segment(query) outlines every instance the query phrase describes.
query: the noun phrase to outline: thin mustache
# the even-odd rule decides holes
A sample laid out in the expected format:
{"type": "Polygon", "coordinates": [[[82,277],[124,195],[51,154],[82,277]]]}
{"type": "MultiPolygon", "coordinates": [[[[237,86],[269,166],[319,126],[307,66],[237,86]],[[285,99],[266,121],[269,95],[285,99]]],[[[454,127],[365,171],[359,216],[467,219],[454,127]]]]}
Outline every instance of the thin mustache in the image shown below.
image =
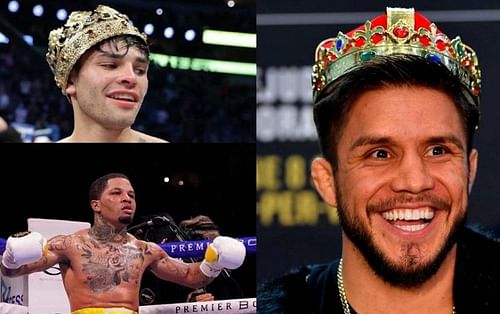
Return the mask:
{"type": "Polygon", "coordinates": [[[368,211],[380,212],[396,207],[401,207],[411,203],[424,203],[429,206],[434,208],[448,210],[448,212],[451,208],[451,204],[450,200],[437,196],[431,193],[423,193],[415,195],[405,193],[396,196],[381,200],[371,204],[368,204],[367,207],[368,211]]]}

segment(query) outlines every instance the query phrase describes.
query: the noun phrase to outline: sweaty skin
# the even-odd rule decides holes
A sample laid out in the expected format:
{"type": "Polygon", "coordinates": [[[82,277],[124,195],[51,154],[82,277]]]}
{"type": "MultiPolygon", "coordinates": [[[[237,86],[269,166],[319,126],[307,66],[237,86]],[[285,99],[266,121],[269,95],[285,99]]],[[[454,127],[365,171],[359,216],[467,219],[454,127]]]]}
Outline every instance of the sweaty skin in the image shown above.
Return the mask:
{"type": "Polygon", "coordinates": [[[2,271],[8,276],[16,276],[47,269],[57,263],[60,264],[64,286],[67,293],[72,311],[87,307],[123,307],[137,311],[139,304],[139,292],[142,275],[148,267],[159,277],[179,284],[196,288],[206,285],[212,280],[201,273],[198,263],[186,264],[169,257],[161,247],[154,243],[138,240],[133,236],[125,232],[115,233],[111,226],[104,224],[95,227],[79,231],[71,235],[54,237],[48,241],[48,254],[38,261],[34,263],[22,266],[16,270],[5,269],[2,265],[2,271]]]}
{"type": "Polygon", "coordinates": [[[98,197],[91,200],[90,205],[94,212],[94,223],[92,227],[80,230],[72,234],[56,236],[47,242],[47,253],[37,261],[14,269],[6,269],[0,262],[3,275],[13,277],[45,270],[58,263],[61,268],[63,282],[72,311],[90,307],[110,308],[115,307],[124,307],[138,312],[140,284],[144,271],[150,270],[161,279],[196,289],[205,286],[214,279],[204,275],[200,268],[200,263],[184,263],[172,258],[157,244],[140,240],[126,232],[126,227],[132,220],[136,209],[135,192],[128,179],[120,176],[107,179],[105,187],[98,197]]]}

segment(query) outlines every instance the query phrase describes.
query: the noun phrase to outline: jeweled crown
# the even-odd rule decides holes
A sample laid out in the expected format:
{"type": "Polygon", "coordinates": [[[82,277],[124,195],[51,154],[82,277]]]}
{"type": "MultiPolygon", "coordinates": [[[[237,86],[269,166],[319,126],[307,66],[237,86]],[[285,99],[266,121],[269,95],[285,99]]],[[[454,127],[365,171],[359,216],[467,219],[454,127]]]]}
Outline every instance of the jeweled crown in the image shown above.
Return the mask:
{"type": "Polygon", "coordinates": [[[147,36],[136,28],[132,24],[127,15],[121,13],[107,6],[102,5],[98,5],[96,9],[92,11],[76,11],[71,13],[65,25],[50,32],[49,36],[48,49],[46,56],[47,61],[53,73],[57,86],[65,93],[68,77],[73,67],[78,60],[88,49],[102,41],[120,35],[133,35],[142,39],[147,45],[147,36]]]}
{"type": "Polygon", "coordinates": [[[481,74],[476,53],[468,46],[464,44],[458,36],[451,40],[425,17],[412,9],[394,8],[387,8],[387,14],[368,21],[363,25],[346,34],[339,32],[337,37],[324,40],[316,47],[315,60],[312,76],[313,100],[316,101],[318,95],[331,83],[341,76],[366,61],[378,55],[382,56],[394,54],[409,54],[423,57],[431,61],[445,65],[452,74],[458,77],[476,99],[477,105],[481,86],[481,74]]]}

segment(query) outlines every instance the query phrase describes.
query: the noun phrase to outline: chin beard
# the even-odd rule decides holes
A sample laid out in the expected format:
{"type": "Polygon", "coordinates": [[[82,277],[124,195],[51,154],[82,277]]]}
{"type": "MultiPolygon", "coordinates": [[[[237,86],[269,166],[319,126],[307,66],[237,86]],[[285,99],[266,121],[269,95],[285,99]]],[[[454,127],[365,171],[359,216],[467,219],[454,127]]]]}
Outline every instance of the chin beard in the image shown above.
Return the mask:
{"type": "Polygon", "coordinates": [[[433,276],[438,271],[447,255],[456,243],[458,234],[460,230],[464,225],[466,220],[466,212],[462,215],[456,218],[447,237],[437,253],[431,260],[419,264],[419,256],[412,253],[418,248],[413,244],[409,244],[402,249],[405,253],[402,264],[396,264],[389,259],[384,253],[377,248],[369,231],[357,222],[356,219],[342,201],[341,195],[337,190],[338,202],[338,211],[340,224],[345,234],[361,253],[369,265],[380,278],[392,285],[404,288],[412,288],[420,286],[433,276]]]}
{"type": "Polygon", "coordinates": [[[132,223],[133,219],[133,217],[131,216],[121,216],[123,217],[119,217],[118,221],[123,224],[128,225],[132,223]]]}

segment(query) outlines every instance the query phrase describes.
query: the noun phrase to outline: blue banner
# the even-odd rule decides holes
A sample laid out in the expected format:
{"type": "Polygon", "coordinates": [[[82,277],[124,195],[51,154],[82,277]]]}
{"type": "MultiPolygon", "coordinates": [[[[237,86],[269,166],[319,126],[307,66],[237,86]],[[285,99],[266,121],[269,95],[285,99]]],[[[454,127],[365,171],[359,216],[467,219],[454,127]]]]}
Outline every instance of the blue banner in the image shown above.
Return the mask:
{"type": "MultiPolygon", "coordinates": [[[[199,241],[194,241],[174,242],[164,243],[159,245],[166,251],[169,256],[177,258],[202,257],[208,245],[208,244],[212,242],[211,240],[203,240],[199,241]]],[[[256,236],[252,237],[246,237],[238,238],[245,246],[247,254],[256,254],[256,236]]],[[[0,253],[3,254],[5,247],[6,240],[0,238],[0,253]]]]}

